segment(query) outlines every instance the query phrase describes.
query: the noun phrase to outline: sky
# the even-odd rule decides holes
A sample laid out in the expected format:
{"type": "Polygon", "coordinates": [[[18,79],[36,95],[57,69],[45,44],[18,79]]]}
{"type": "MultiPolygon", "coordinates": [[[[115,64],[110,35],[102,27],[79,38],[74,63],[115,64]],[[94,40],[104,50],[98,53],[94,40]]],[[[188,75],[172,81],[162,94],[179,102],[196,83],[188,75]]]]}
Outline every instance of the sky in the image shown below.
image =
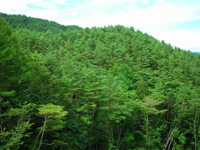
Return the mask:
{"type": "Polygon", "coordinates": [[[116,25],[120,24],[126,27],[133,27],[137,30],[139,30],[152,36],[159,40],[163,40],[167,43],[169,43],[173,46],[180,47],[181,49],[188,50],[195,52],[200,52],[200,0],[6,0],[0,2],[0,12],[11,14],[23,14],[27,16],[45,19],[57,22],[57,23],[65,25],[77,25],[84,28],[96,26],[97,27],[102,27],[110,25],[116,25]]]}

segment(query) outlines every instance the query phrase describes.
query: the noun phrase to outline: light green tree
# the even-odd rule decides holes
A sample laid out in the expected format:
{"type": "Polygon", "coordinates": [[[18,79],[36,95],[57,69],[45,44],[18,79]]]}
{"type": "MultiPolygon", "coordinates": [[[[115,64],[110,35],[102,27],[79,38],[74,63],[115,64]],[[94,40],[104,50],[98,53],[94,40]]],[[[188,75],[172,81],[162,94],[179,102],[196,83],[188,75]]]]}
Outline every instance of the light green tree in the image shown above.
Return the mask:
{"type": "Polygon", "coordinates": [[[41,134],[40,142],[38,148],[38,150],[39,150],[42,144],[43,144],[42,142],[45,130],[46,131],[60,130],[65,127],[64,126],[65,122],[63,120],[66,114],[67,116],[68,112],[63,110],[64,106],[60,106],[56,105],[49,103],[51,104],[44,105],[40,105],[39,109],[38,107],[38,111],[37,115],[42,117],[44,118],[44,122],[42,127],[39,127],[40,131],[36,139],[33,149],[34,150],[38,139],[41,134]]]}
{"type": "Polygon", "coordinates": [[[151,120],[150,115],[156,115],[160,113],[163,113],[167,110],[160,110],[156,109],[156,106],[160,105],[163,102],[154,99],[150,97],[145,97],[143,101],[142,103],[141,101],[141,103],[143,107],[143,111],[145,122],[145,126],[146,136],[145,134],[147,145],[146,149],[148,150],[152,149],[150,148],[151,144],[151,138],[149,134],[150,124],[151,120]]]}

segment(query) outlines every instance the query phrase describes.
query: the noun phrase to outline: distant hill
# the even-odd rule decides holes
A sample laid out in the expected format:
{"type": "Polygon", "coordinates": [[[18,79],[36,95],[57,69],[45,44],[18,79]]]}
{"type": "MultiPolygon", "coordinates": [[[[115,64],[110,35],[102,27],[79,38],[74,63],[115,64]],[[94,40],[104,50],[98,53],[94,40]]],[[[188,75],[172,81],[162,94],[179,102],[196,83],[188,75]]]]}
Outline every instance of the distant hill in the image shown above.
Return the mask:
{"type": "Polygon", "coordinates": [[[61,25],[53,21],[50,21],[42,19],[30,17],[28,17],[24,15],[13,15],[15,14],[10,15],[4,13],[0,13],[0,16],[6,19],[6,21],[10,24],[12,28],[16,29],[17,27],[20,28],[25,28],[30,30],[33,31],[33,30],[43,32],[47,32],[45,31],[49,30],[54,33],[58,33],[62,31],[77,30],[83,29],[80,27],[75,25],[71,25],[67,26],[61,25]]]}
{"type": "Polygon", "coordinates": [[[200,52],[190,52],[193,53],[200,54],[200,52]]]}

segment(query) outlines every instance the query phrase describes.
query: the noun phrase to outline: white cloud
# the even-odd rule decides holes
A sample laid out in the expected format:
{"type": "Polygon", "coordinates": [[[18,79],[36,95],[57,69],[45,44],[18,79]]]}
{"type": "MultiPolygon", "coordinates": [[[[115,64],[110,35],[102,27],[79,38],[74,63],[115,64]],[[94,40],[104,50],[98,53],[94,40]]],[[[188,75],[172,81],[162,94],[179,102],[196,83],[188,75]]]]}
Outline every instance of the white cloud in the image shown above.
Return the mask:
{"type": "Polygon", "coordinates": [[[66,4],[66,0],[50,0],[53,2],[57,4],[62,4],[60,5],[64,4],[62,5],[66,4]]]}
{"type": "Polygon", "coordinates": [[[101,4],[112,1],[113,0],[92,0],[91,3],[91,5],[97,5],[101,4]]]}
{"type": "Polygon", "coordinates": [[[115,6],[121,3],[134,2],[139,1],[137,0],[91,0],[91,2],[89,3],[84,5],[80,5],[74,8],[73,9],[73,10],[77,10],[89,7],[95,7],[99,8],[100,7],[101,9],[105,9],[105,7],[111,6],[115,5],[115,6]]]}
{"type": "Polygon", "coordinates": [[[61,11],[54,9],[56,10],[43,10],[37,9],[39,10],[31,10],[26,13],[27,16],[31,16],[32,17],[45,19],[53,21],[55,21],[55,19],[59,16],[59,12],[61,11]]]}
{"type": "Polygon", "coordinates": [[[77,16],[79,13],[75,11],[73,11],[69,9],[63,9],[65,10],[61,10],[60,14],[62,14],[64,16],[77,16]]]}
{"type": "Polygon", "coordinates": [[[92,0],[91,3],[91,5],[96,6],[94,5],[106,4],[106,5],[111,3],[112,5],[115,4],[125,1],[123,2],[126,2],[126,0],[92,0]]]}
{"type": "Polygon", "coordinates": [[[161,41],[162,40],[163,40],[167,43],[169,43],[173,46],[180,47],[182,49],[194,51],[199,51],[200,53],[200,44],[198,40],[198,38],[200,34],[200,30],[196,31],[186,30],[187,29],[173,30],[165,30],[164,28],[162,31],[160,27],[160,30],[156,30],[156,29],[148,31],[148,29],[143,28],[143,31],[149,33],[147,34],[151,35],[157,39],[161,41]]]}
{"type": "Polygon", "coordinates": [[[66,0],[50,0],[46,1],[40,0],[21,0],[15,1],[11,0],[7,0],[2,3],[0,1],[0,8],[1,12],[7,13],[10,14],[24,14],[28,16],[45,19],[56,21],[57,18],[64,16],[74,16],[78,15],[78,12],[72,11],[68,9],[61,9],[57,8],[56,4],[64,5],[66,4],[66,0]],[[28,4],[32,4],[37,7],[44,7],[45,9],[45,10],[33,8],[29,7],[28,4]]]}
{"type": "Polygon", "coordinates": [[[2,2],[0,2],[0,8],[1,12],[8,13],[8,14],[13,13],[17,13],[15,14],[25,12],[30,10],[30,8],[25,5],[32,3],[31,4],[39,3],[43,1],[41,0],[33,0],[35,1],[31,0],[6,0],[2,2]]]}
{"type": "Polygon", "coordinates": [[[143,0],[144,5],[145,4],[148,4],[148,0],[143,0]]]}
{"type": "Polygon", "coordinates": [[[195,16],[194,17],[192,8],[188,7],[187,10],[185,7],[184,9],[175,5],[161,1],[162,2],[158,2],[156,5],[148,7],[147,9],[140,9],[133,5],[132,6],[128,6],[126,7],[127,11],[126,15],[129,16],[134,16],[134,19],[137,23],[137,25],[142,26],[147,26],[151,25],[162,24],[171,22],[175,22],[189,20],[200,18],[199,16],[195,16]]]}
{"type": "Polygon", "coordinates": [[[56,8],[53,3],[51,3],[47,1],[42,1],[44,2],[36,3],[35,6],[39,7],[43,7],[47,9],[56,8]]]}

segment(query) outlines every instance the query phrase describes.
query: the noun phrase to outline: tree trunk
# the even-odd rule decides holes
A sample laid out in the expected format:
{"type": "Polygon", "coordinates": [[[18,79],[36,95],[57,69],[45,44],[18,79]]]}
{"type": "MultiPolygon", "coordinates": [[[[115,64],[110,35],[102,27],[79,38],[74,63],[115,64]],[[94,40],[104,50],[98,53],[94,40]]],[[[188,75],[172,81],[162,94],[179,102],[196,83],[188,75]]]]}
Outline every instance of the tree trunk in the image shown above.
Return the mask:
{"type": "Polygon", "coordinates": [[[45,120],[42,133],[39,146],[38,149],[39,150],[42,144],[42,140],[43,138],[46,125],[46,124],[47,119],[45,115],[45,120]]]}
{"type": "Polygon", "coordinates": [[[150,150],[150,140],[148,126],[149,122],[149,118],[148,113],[146,119],[147,119],[146,126],[146,140],[148,144],[147,150],[150,150]]]}
{"type": "MultiPolygon", "coordinates": [[[[93,111],[92,120],[92,124],[91,128],[93,128],[94,115],[94,105],[93,107],[93,111]]],[[[93,97],[93,105],[95,101],[93,97]]],[[[95,93],[94,91],[94,95],[95,97],[95,93]]]]}

